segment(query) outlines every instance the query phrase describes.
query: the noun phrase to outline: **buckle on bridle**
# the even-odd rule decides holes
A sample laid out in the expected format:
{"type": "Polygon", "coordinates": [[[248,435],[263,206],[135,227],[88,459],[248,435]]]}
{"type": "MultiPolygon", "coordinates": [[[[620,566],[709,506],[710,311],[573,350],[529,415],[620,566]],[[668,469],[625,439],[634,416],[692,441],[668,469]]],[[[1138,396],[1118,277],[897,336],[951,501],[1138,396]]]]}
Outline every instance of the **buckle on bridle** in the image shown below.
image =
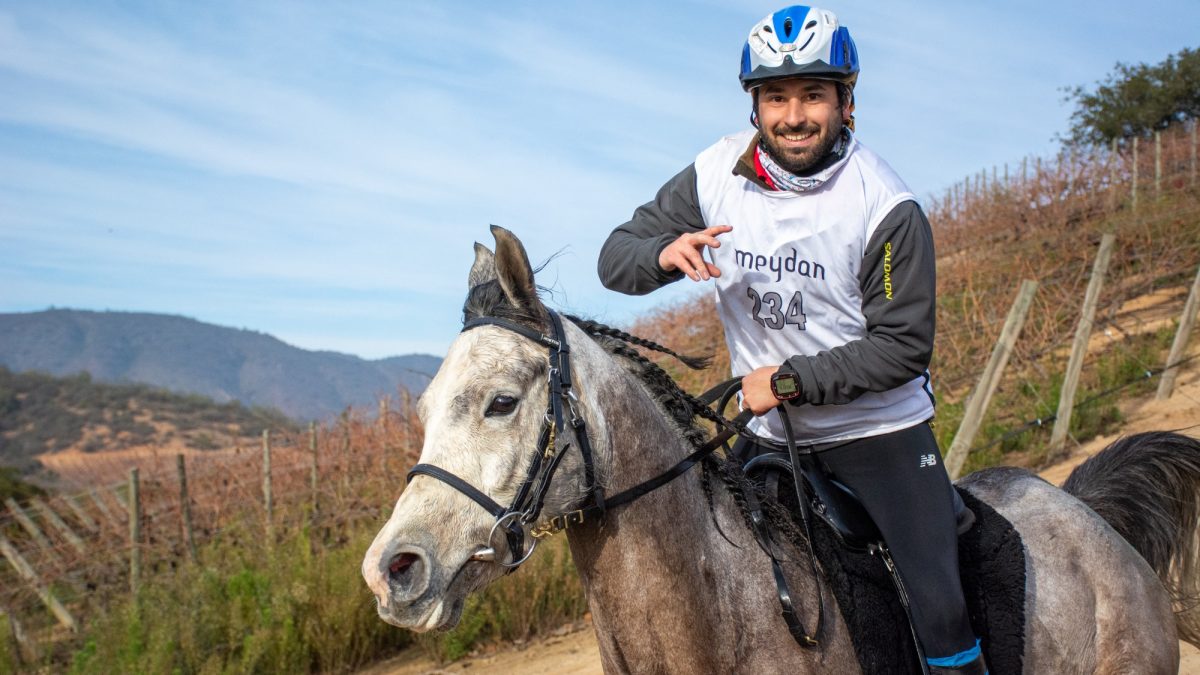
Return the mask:
{"type": "Polygon", "coordinates": [[[570,420],[573,427],[577,429],[582,426],[584,422],[576,407],[575,403],[579,400],[573,390],[567,390],[566,395],[567,408],[570,414],[570,420]]]}
{"type": "Polygon", "coordinates": [[[530,536],[537,540],[543,539],[558,533],[567,529],[571,526],[583,524],[585,519],[583,510],[582,509],[552,517],[546,521],[530,529],[530,536]]]}

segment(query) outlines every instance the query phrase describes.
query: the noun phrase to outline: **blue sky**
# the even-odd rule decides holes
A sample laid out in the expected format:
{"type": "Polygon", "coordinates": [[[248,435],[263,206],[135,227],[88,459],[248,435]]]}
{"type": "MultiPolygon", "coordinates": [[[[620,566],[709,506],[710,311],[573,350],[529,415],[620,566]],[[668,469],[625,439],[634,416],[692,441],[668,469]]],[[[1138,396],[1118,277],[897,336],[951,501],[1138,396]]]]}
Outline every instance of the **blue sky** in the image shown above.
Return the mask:
{"type": "MultiPolygon", "coordinates": [[[[618,324],[696,290],[689,282],[641,299],[604,291],[595,276],[595,258],[607,234],[714,139],[747,126],[748,100],[735,80],[741,46],[752,23],[779,7],[761,2],[285,2],[9,2],[0,5],[0,312],[61,307],[161,312],[270,333],[302,348],[342,351],[370,358],[413,352],[444,353],[458,329],[473,240],[491,244],[488,223],[503,225],[523,239],[535,263],[561,251],[539,278],[556,289],[551,304],[618,324]]],[[[830,2],[856,40],[863,68],[857,95],[858,137],[888,159],[919,195],[931,195],[974,172],[1033,154],[1051,155],[1070,115],[1059,88],[1099,81],[1119,62],[1156,62],[1184,47],[1199,47],[1200,2],[830,2]]]]}

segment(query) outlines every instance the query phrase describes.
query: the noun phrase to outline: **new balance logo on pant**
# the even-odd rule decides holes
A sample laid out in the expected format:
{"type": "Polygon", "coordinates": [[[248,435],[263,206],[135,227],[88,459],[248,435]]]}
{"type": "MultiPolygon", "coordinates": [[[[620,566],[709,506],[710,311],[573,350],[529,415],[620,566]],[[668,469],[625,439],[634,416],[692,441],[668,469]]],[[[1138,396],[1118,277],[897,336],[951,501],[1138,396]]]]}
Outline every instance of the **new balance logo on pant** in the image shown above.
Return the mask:
{"type": "Polygon", "coordinates": [[[937,463],[937,454],[930,454],[920,455],[920,461],[919,468],[923,468],[931,466],[935,466],[937,463]]]}

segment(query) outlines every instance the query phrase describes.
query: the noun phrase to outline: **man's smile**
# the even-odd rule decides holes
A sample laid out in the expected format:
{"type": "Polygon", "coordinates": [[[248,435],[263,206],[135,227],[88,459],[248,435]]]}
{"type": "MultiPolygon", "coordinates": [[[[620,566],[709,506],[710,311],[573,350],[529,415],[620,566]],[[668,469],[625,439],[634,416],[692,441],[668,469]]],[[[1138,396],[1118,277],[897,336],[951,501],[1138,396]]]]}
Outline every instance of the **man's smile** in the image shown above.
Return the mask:
{"type": "Polygon", "coordinates": [[[801,132],[783,133],[779,134],[779,137],[789,142],[797,144],[803,144],[817,136],[817,131],[808,131],[806,132],[801,132]]]}

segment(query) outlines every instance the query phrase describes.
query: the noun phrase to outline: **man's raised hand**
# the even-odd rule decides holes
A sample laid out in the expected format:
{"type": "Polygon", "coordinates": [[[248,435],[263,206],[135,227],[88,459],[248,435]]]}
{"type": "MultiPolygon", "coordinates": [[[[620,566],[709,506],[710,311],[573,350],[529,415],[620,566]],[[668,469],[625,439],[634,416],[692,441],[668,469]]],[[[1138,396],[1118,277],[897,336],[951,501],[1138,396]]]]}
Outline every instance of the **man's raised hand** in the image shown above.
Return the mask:
{"type": "Polygon", "coordinates": [[[719,248],[722,243],[715,237],[733,230],[729,225],[717,225],[701,231],[683,234],[663,249],[658,258],[659,266],[665,271],[669,272],[677,269],[694,281],[707,280],[711,277],[721,277],[721,271],[703,258],[704,247],[719,248]]]}

